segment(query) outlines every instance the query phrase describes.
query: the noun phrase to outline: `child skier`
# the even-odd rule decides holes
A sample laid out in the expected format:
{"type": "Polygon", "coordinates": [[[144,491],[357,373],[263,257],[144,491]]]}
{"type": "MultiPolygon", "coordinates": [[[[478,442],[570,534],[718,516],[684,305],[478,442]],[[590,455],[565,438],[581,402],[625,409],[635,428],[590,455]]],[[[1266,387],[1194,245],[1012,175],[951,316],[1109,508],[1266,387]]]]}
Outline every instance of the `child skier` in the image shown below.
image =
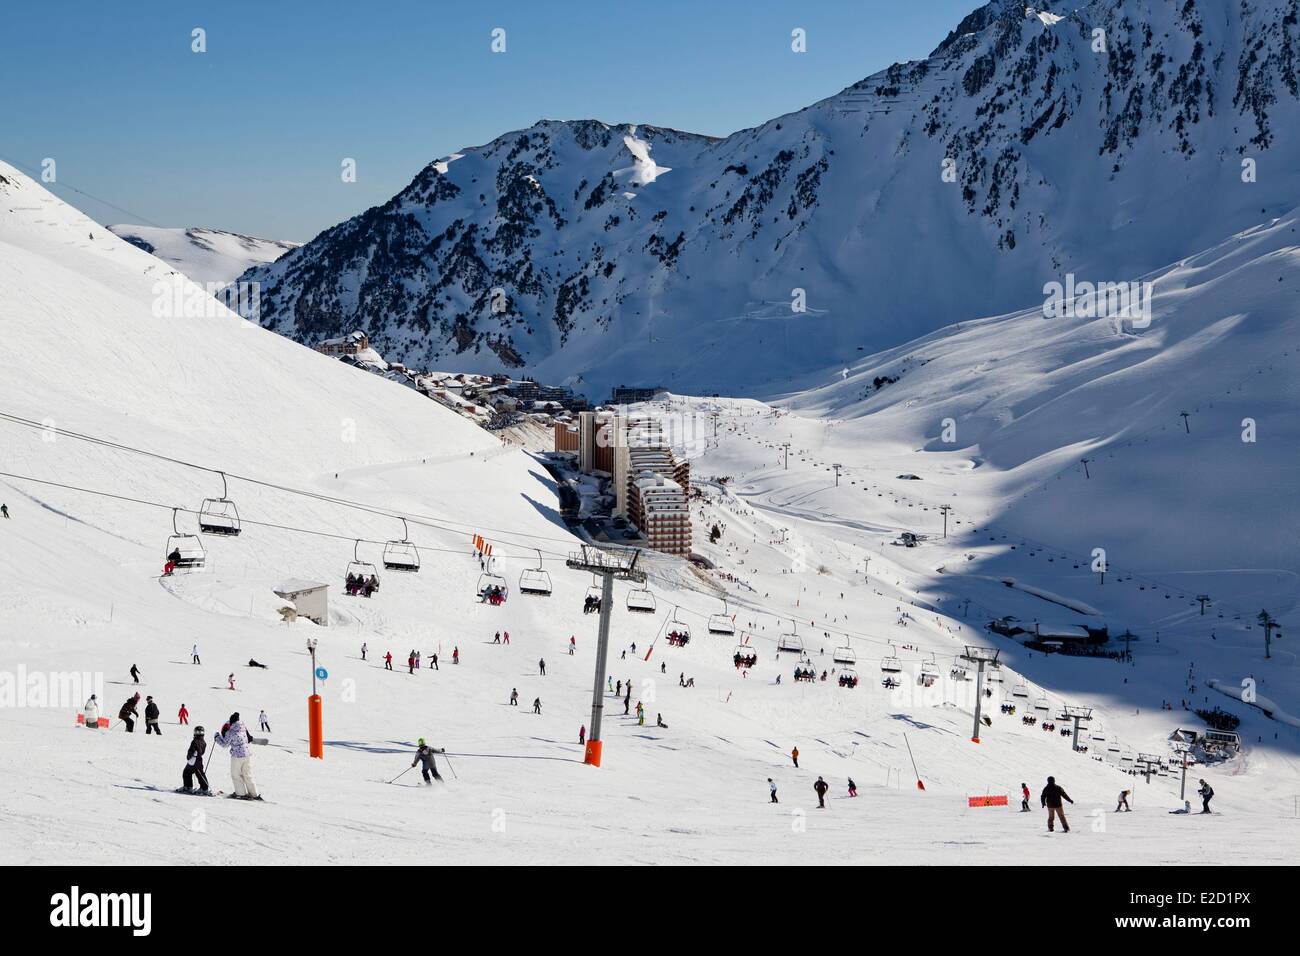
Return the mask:
{"type": "Polygon", "coordinates": [[[193,791],[193,784],[196,777],[199,785],[199,793],[206,794],[210,792],[204,769],[204,756],[206,752],[206,745],[205,732],[203,726],[196,726],[186,754],[186,764],[183,770],[183,777],[182,790],[188,792],[193,791]]]}
{"type": "Polygon", "coordinates": [[[435,749],[429,747],[424,738],[419,738],[417,751],[411,766],[414,767],[418,762],[423,764],[421,771],[424,782],[431,785],[434,779],[441,781],[442,779],[437,769],[434,757],[434,753],[445,753],[445,748],[435,749]]]}

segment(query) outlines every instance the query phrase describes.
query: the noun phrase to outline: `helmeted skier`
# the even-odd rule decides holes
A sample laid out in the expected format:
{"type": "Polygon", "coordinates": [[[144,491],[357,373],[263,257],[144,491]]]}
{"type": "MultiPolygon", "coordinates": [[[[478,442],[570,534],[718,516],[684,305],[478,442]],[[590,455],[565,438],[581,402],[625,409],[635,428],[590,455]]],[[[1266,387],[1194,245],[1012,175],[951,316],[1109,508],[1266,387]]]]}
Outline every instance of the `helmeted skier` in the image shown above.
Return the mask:
{"type": "Polygon", "coordinates": [[[207,747],[204,728],[200,725],[195,727],[192,739],[187,750],[186,763],[183,772],[182,791],[192,791],[195,778],[197,778],[200,793],[206,794],[210,792],[209,785],[204,768],[204,757],[207,747]]]}
{"type": "Polygon", "coordinates": [[[146,735],[151,733],[160,735],[159,720],[160,714],[160,710],[152,696],[146,696],[145,718],[146,726],[146,735]]]}
{"type": "Polygon", "coordinates": [[[431,785],[433,780],[442,780],[436,766],[434,754],[439,753],[445,753],[445,748],[435,749],[428,746],[424,738],[419,738],[417,751],[411,766],[413,767],[418,763],[422,763],[421,771],[424,782],[431,785]]]}
{"type": "Polygon", "coordinates": [[[85,726],[91,729],[98,729],[99,716],[100,712],[99,703],[95,694],[92,694],[85,704],[83,711],[85,726]]]}

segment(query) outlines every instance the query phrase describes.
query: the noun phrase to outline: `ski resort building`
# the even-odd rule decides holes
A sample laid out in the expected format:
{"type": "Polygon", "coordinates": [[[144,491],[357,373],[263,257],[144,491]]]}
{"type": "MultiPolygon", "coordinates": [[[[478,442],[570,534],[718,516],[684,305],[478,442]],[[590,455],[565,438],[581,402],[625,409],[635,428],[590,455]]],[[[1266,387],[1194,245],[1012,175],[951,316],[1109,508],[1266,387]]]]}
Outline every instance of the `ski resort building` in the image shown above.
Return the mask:
{"type": "Polygon", "coordinates": [[[323,626],[328,626],[328,588],[326,584],[295,579],[288,579],[280,584],[275,590],[275,594],[282,599],[293,602],[297,615],[323,626]]]}
{"type": "Polygon", "coordinates": [[[315,346],[315,350],[327,355],[355,355],[368,349],[370,345],[367,334],[363,331],[357,330],[346,336],[324,340],[315,346]]]}
{"type": "Polygon", "coordinates": [[[691,550],[691,534],[689,504],[685,490],[676,482],[649,469],[638,474],[630,483],[627,517],[645,536],[648,547],[662,552],[689,557],[691,550]]]}

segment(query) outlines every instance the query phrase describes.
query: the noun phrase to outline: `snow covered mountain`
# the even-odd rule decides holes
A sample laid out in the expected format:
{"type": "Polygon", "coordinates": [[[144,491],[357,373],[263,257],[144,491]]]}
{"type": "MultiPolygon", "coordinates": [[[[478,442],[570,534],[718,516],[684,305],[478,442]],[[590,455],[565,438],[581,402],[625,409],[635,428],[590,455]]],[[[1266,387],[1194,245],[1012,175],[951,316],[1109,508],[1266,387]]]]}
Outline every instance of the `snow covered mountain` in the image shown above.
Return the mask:
{"type": "Polygon", "coordinates": [[[304,342],[364,327],[385,355],[421,368],[453,363],[473,370],[523,369],[544,380],[570,380],[599,398],[609,384],[662,384],[680,391],[767,394],[801,372],[833,368],[959,320],[1017,309],[1041,302],[1043,285],[1072,273],[1093,281],[1127,281],[1294,207],[1300,167],[1297,0],[1098,0],[1049,13],[1012,0],[994,0],[967,16],[925,60],[896,65],[808,108],[721,139],[636,124],[548,120],[430,164],[402,192],[245,277],[262,282],[263,325],[304,342]]]}
{"type": "Polygon", "coordinates": [[[275,261],[289,251],[299,247],[298,243],[263,239],[220,230],[197,228],[173,228],[120,224],[106,226],[109,230],[128,242],[170,264],[187,277],[200,285],[229,283],[250,268],[275,261]]]}

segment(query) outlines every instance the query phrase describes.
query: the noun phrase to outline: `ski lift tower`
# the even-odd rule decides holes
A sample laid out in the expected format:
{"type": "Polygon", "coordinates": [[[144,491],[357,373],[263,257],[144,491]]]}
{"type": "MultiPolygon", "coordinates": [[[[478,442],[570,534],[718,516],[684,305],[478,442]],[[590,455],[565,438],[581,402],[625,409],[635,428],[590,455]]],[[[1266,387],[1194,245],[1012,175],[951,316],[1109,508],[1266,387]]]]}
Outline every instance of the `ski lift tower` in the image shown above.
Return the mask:
{"type": "Polygon", "coordinates": [[[585,746],[584,763],[600,767],[602,754],[601,727],[611,613],[613,601],[613,583],[615,579],[645,584],[646,574],[637,568],[641,550],[634,550],[627,556],[584,545],[580,553],[571,554],[566,563],[567,567],[601,577],[602,586],[590,732],[585,746]]]}
{"type": "Polygon", "coordinates": [[[1090,721],[1092,713],[1092,708],[1079,705],[1065,705],[1063,713],[1073,721],[1072,748],[1076,753],[1079,749],[1080,724],[1084,721],[1090,721]]]}
{"type": "Polygon", "coordinates": [[[1143,774],[1148,785],[1150,784],[1151,775],[1157,771],[1161,763],[1161,759],[1159,755],[1144,753],[1139,753],[1136,760],[1136,763],[1143,766],[1143,774]]]}
{"type": "Polygon", "coordinates": [[[980,743],[981,705],[983,696],[984,670],[986,664],[996,664],[999,653],[998,649],[980,646],[966,645],[961,658],[977,666],[977,676],[975,690],[974,723],[972,742],[980,743]]]}
{"type": "Polygon", "coordinates": [[[1181,766],[1180,799],[1185,801],[1187,757],[1193,746],[1193,741],[1188,739],[1183,730],[1178,729],[1169,737],[1171,749],[1181,757],[1181,766]]]}

